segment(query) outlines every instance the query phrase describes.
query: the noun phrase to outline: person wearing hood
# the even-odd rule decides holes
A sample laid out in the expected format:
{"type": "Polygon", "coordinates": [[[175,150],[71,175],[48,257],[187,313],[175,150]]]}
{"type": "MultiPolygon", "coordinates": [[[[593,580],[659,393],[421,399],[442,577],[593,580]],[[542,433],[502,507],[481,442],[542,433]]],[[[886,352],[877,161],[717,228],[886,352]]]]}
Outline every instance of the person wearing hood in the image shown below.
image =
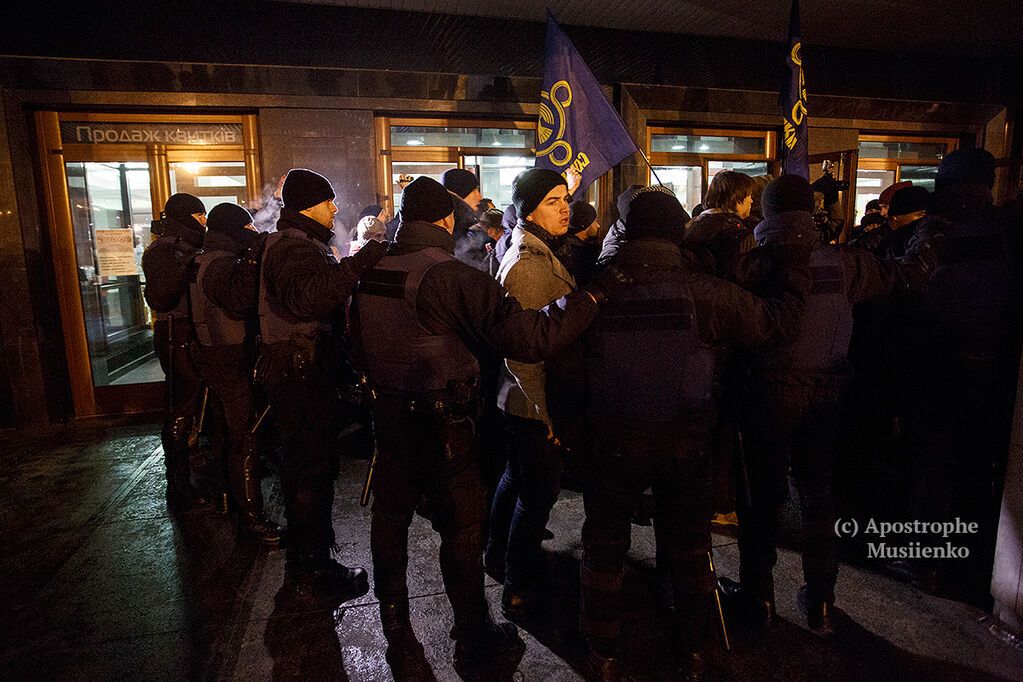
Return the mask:
{"type": "Polygon", "coordinates": [[[473,172],[463,169],[455,168],[445,171],[442,177],[442,184],[455,198],[455,211],[456,223],[454,233],[456,244],[465,238],[468,231],[477,221],[477,212],[482,195],[480,189],[479,179],[473,172]]]}
{"type": "Polygon", "coordinates": [[[797,175],[783,175],[766,186],[762,198],[764,219],[753,232],[759,246],[741,259],[737,271],[738,284],[757,295],[770,296],[793,268],[808,266],[813,281],[795,340],[778,350],[751,352],[747,358],[747,407],[741,416],[749,489],[738,496],[740,567],[740,583],[721,578],[722,589],[728,598],[742,607],[759,626],[772,627],[776,622],[773,574],[781,508],[788,492],[787,478],[790,474],[799,496],[803,530],[803,571],[806,584],[798,591],[797,604],[814,632],[824,637],[832,633],[831,614],[837,570],[834,507],[831,476],[837,443],[841,396],[849,373],[847,360],[854,304],[888,295],[896,285],[897,272],[866,251],[846,246],[821,246],[813,218],[814,194],[808,181],[797,175]]]}
{"type": "Polygon", "coordinates": [[[195,275],[191,284],[190,301],[197,342],[193,350],[202,379],[210,389],[213,409],[225,427],[219,437],[210,436],[214,456],[214,477],[221,485],[220,506],[225,509],[229,498],[238,511],[240,535],[276,545],[281,539],[281,528],[265,516],[258,467],[258,440],[251,430],[256,418],[257,402],[251,380],[256,357],[258,266],[264,236],[256,232],[249,212],[236,204],[223,203],[214,207],[208,215],[206,236],[203,248],[195,258],[195,275]]]}
{"type": "Polygon", "coordinates": [[[625,222],[629,204],[639,190],[643,189],[644,185],[632,184],[616,198],[616,206],[619,216],[609,229],[602,242],[601,251],[597,260],[598,267],[614,260],[620,246],[626,240],[625,229],[625,222]]]}
{"type": "MultiPolygon", "coordinates": [[[[523,363],[508,357],[502,370],[497,402],[504,414],[508,437],[508,463],[497,489],[492,505],[486,563],[492,575],[505,576],[502,606],[507,615],[520,615],[537,605],[540,591],[545,581],[542,539],[550,511],[558,495],[562,461],[555,423],[548,409],[545,363],[523,363]]],[[[525,306],[539,309],[577,290],[575,279],[554,255],[568,231],[570,212],[567,180],[560,174],[548,169],[530,169],[519,174],[513,182],[513,200],[518,218],[509,249],[500,262],[497,278],[507,292],[525,306]]]]}
{"type": "Polygon", "coordinates": [[[143,253],[142,267],[146,283],[144,295],[146,302],[155,312],[154,347],[165,376],[166,409],[161,435],[167,479],[167,503],[171,511],[183,511],[208,504],[209,498],[191,483],[189,437],[199,410],[202,391],[202,385],[189,348],[195,336],[188,300],[188,287],[193,261],[203,243],[206,221],[206,209],[201,200],[191,194],[179,193],[168,198],[160,223],[162,231],[143,253]]]}
{"type": "Polygon", "coordinates": [[[457,672],[473,679],[505,679],[481,674],[491,667],[517,662],[524,648],[514,624],[493,622],[487,605],[481,556],[486,496],[477,456],[481,353],[494,353],[522,363],[536,363],[565,347],[588,327],[602,301],[615,290],[611,275],[591,284],[590,290],[571,293],[541,310],[524,308],[492,278],[454,258],[455,205],[451,194],[435,180],[424,176],[413,181],[403,192],[401,207],[402,222],[387,255],[361,279],[350,313],[351,336],[376,398],[373,408],[377,456],[374,472],[371,535],[375,592],[387,645],[386,656],[396,679],[430,679],[423,651],[410,622],[407,570],[409,561],[408,531],[418,499],[425,494],[433,505],[432,525],[440,535],[440,568],[454,617],[454,660],[457,672]]]}
{"type": "Polygon", "coordinates": [[[737,263],[742,256],[756,246],[752,231],[746,228],[744,221],[750,216],[754,183],[752,177],[736,171],[724,170],[717,173],[711,181],[704,202],[704,210],[690,222],[685,231],[683,245],[691,249],[702,249],[709,252],[714,261],[714,274],[734,282],[737,263]]]}
{"type": "Polygon", "coordinates": [[[603,307],[584,338],[587,415],[593,444],[587,466],[590,485],[584,493],[583,560],[581,571],[581,627],[590,647],[588,661],[595,680],[619,680],[622,614],[625,610],[621,590],[626,553],[630,543],[630,520],[645,489],[653,487],[658,545],[658,568],[669,572],[675,599],[673,648],[679,652],[683,679],[700,679],[704,665],[702,653],[708,640],[715,583],[709,564],[711,500],[709,436],[715,420],[714,379],[719,350],[730,343],[751,347],[783,344],[797,335],[808,281],[805,272],[787,272],[774,299],[760,299],[729,282],[692,269],[679,249],[688,215],[674,196],[648,187],[632,199],[625,224],[628,241],[621,246],[615,262],[635,283],[603,307]]]}
{"type": "Polygon", "coordinates": [[[387,247],[371,240],[356,255],[338,260],[328,245],[333,234],[333,222],[337,209],[334,191],[326,177],[304,168],[289,170],[281,191],[283,203],[276,231],[267,237],[261,262],[258,306],[261,340],[258,379],[265,386],[284,450],[280,478],[288,524],[288,549],[285,566],[287,578],[304,594],[324,596],[339,603],[369,591],[366,570],[346,567],[330,557],[336,542],[332,518],[334,486],[340,467],[336,443],[343,411],[334,377],[340,363],[338,341],[331,335],[331,324],[344,310],[360,275],[382,257],[387,247]]]}
{"type": "Polygon", "coordinates": [[[909,455],[913,469],[913,517],[941,522],[957,517],[977,521],[982,532],[965,540],[971,553],[968,559],[918,565],[917,580],[926,590],[983,605],[988,599],[995,541],[1012,420],[1012,407],[1020,352],[1023,269],[1020,260],[1020,226],[1018,219],[992,201],[996,162],[991,153],[977,147],[951,151],[940,163],[927,214],[909,243],[903,263],[924,262],[927,268],[913,285],[917,333],[927,355],[915,359],[911,386],[919,397],[920,407],[907,415],[909,455]]]}

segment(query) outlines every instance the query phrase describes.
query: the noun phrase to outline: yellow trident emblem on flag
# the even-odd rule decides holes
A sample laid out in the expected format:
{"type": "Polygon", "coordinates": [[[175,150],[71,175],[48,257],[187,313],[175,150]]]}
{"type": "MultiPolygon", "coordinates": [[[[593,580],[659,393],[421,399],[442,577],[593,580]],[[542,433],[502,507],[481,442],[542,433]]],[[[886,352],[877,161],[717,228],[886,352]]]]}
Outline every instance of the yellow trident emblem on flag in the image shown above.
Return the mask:
{"type": "Polygon", "coordinates": [[[566,131],[566,119],[565,110],[572,105],[572,89],[567,81],[563,80],[554,84],[549,91],[542,91],[537,131],[538,142],[537,157],[548,156],[555,166],[565,166],[571,161],[574,155],[571,145],[563,139],[566,131]]]}

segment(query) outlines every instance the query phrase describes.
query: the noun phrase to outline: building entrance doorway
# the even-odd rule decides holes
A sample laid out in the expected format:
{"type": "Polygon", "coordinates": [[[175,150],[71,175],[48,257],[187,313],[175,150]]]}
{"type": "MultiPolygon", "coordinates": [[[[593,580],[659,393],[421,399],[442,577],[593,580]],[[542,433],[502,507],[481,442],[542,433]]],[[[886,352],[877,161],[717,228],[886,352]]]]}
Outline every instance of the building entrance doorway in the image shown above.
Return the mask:
{"type": "Polygon", "coordinates": [[[141,267],[141,255],[152,238],[151,225],[171,193],[188,192],[200,198],[208,210],[222,201],[247,206],[259,196],[255,116],[163,116],[38,112],[36,117],[53,254],[75,417],[160,409],[164,376],[152,347],[153,314],[143,299],[146,282],[141,267]]]}

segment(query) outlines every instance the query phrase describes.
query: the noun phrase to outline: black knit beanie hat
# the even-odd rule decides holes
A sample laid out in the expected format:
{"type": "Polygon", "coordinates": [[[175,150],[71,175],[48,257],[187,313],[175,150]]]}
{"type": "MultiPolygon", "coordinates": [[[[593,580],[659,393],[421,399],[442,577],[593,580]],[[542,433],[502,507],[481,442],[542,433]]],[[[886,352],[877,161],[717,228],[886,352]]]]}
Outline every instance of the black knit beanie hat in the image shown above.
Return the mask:
{"type": "Polygon", "coordinates": [[[333,200],[336,195],[329,181],[323,176],[311,170],[300,168],[290,169],[287,175],[281,191],[281,196],[285,207],[298,211],[305,210],[325,201],[333,200]]]}
{"type": "Polygon", "coordinates": [[[778,214],[791,211],[804,211],[812,214],[814,207],[814,197],[813,190],[809,182],[800,176],[791,174],[785,174],[771,181],[765,188],[761,198],[763,214],[765,218],[778,214]]]}
{"type": "Polygon", "coordinates": [[[944,157],[939,164],[935,187],[939,189],[947,186],[967,184],[980,184],[989,188],[993,188],[995,177],[995,158],[990,152],[981,148],[966,148],[953,151],[944,157]]]}
{"type": "Polygon", "coordinates": [[[254,221],[251,215],[245,208],[232,203],[220,203],[209,212],[207,219],[208,230],[224,232],[229,234],[239,229],[243,229],[254,221]]]}
{"type": "Polygon", "coordinates": [[[574,233],[587,229],[597,218],[596,210],[586,201],[581,199],[573,202],[570,207],[570,231],[574,233]]]}
{"type": "Polygon", "coordinates": [[[480,186],[479,181],[474,173],[464,169],[453,168],[444,172],[442,176],[442,185],[448,190],[463,199],[480,186]]]}
{"type": "Polygon", "coordinates": [[[898,190],[892,197],[888,212],[889,217],[893,217],[905,215],[919,211],[928,209],[930,194],[923,186],[910,186],[898,190]]]}
{"type": "Polygon", "coordinates": [[[442,184],[427,176],[420,176],[406,186],[402,194],[401,203],[401,218],[403,222],[419,220],[429,222],[435,222],[443,219],[454,212],[454,201],[450,193],[442,184]]]}
{"type": "Polygon", "coordinates": [[[629,204],[625,226],[626,234],[629,239],[648,237],[657,237],[670,240],[677,243],[681,241],[684,226],[689,222],[690,217],[674,195],[660,191],[639,192],[629,204]]]}
{"type": "Polygon", "coordinates": [[[168,217],[174,220],[187,225],[195,221],[192,215],[197,213],[206,214],[207,210],[201,200],[193,195],[185,193],[178,193],[171,196],[168,200],[165,205],[164,211],[168,217]]]}
{"type": "Polygon", "coordinates": [[[566,179],[560,174],[550,169],[534,168],[522,172],[514,178],[512,190],[512,200],[519,220],[524,221],[539,205],[550,191],[559,185],[567,185],[566,179]]]}

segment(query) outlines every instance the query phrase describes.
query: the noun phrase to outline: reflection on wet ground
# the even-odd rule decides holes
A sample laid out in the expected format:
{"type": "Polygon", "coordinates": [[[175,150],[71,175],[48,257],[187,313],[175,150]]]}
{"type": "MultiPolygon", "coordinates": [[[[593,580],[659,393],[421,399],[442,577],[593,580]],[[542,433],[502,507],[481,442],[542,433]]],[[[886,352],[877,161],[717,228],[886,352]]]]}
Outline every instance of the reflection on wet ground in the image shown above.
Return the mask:
{"type": "MultiPolygon", "coordinates": [[[[4,605],[0,667],[12,679],[222,679],[389,680],[373,592],[340,608],[298,600],[283,583],[283,553],[236,541],[233,519],[202,511],[173,520],[166,511],[158,426],[91,423],[39,433],[0,436],[5,462],[0,477],[0,521],[4,550],[0,556],[0,596],[4,605]]],[[[733,651],[712,653],[712,679],[1023,679],[1023,654],[990,637],[982,612],[962,604],[931,597],[890,579],[857,568],[843,567],[837,591],[842,614],[835,641],[819,641],[804,627],[792,601],[801,579],[797,554],[781,550],[777,575],[781,628],[761,638],[733,629],[733,651]]],[[[514,680],[572,680],[581,678],[583,655],[578,634],[578,568],[583,501],[577,493],[564,492],[552,516],[553,539],[546,542],[556,589],[550,616],[522,626],[527,648],[514,680]]],[[[654,604],[657,586],[652,528],[635,526],[626,579],[628,650],[625,662],[644,680],[670,679],[671,657],[654,604]]],[[[436,563],[439,542],[427,522],[417,517],[410,533],[412,618],[438,680],[459,679],[452,667],[451,617],[436,563]]],[[[345,459],[333,514],[343,562],[370,567],[368,511],[357,504],[366,463],[345,459]]],[[[718,572],[736,576],[738,555],[732,537],[715,536],[718,572]]],[[[270,476],[263,483],[272,514],[282,521],[276,479],[270,476]]],[[[500,587],[488,579],[488,594],[494,614],[499,613],[500,587]]]]}

